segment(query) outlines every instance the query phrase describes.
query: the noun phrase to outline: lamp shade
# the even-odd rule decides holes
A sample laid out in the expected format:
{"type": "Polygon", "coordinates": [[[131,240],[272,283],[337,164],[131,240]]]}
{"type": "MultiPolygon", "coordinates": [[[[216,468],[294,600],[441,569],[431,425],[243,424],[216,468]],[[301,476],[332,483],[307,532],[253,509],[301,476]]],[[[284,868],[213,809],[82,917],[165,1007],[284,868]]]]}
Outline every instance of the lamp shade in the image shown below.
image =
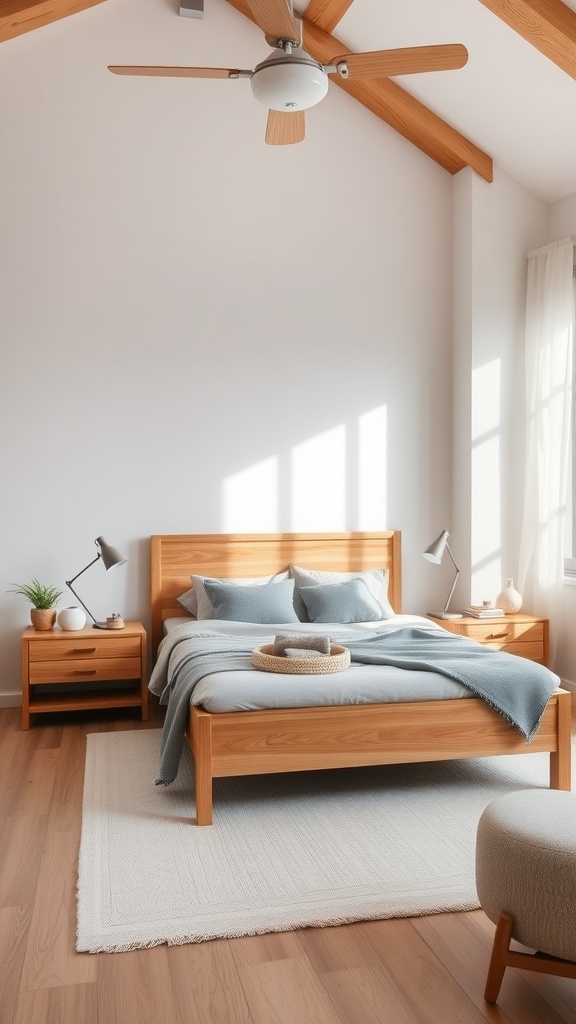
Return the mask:
{"type": "Polygon", "coordinates": [[[107,571],[125,563],[127,560],[117,549],[108,544],[103,537],[98,537],[95,542],[99,550],[104,566],[107,571]]]}
{"type": "Polygon", "coordinates": [[[455,572],[454,578],[443,612],[429,612],[428,614],[434,618],[447,619],[453,619],[462,618],[462,613],[448,612],[448,607],[454,591],[460,572],[451,550],[449,542],[450,534],[448,530],[444,529],[434,542],[423,552],[423,556],[432,563],[439,565],[442,561],[445,551],[447,551],[454,566],[455,572]]]}
{"type": "Polygon", "coordinates": [[[435,541],[423,552],[423,556],[428,560],[435,564],[440,564],[444,555],[450,535],[448,530],[444,529],[435,541]]]}

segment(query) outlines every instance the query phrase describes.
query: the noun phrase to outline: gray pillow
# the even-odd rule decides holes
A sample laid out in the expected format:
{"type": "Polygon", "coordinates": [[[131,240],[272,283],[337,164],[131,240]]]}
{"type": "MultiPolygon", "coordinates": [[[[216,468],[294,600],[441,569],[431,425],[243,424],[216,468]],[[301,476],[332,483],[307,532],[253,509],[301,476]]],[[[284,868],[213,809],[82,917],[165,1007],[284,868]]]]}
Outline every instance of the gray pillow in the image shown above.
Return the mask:
{"type": "Polygon", "coordinates": [[[195,614],[198,620],[212,619],[215,617],[213,608],[204,588],[204,583],[206,580],[210,582],[220,582],[242,586],[265,585],[272,582],[276,582],[288,578],[288,572],[286,571],[262,577],[223,578],[216,578],[193,574],[191,575],[191,579],[194,585],[193,589],[196,593],[197,608],[195,614]]]}
{"type": "Polygon", "coordinates": [[[294,622],[298,621],[293,605],[294,581],[290,579],[262,585],[244,586],[217,581],[204,580],[204,589],[213,608],[216,619],[265,624],[294,622]]]}
{"type": "Polygon", "coordinates": [[[296,588],[294,602],[295,609],[301,621],[308,621],[305,605],[300,598],[299,593],[301,588],[323,584],[334,584],[356,578],[363,580],[379,603],[381,610],[380,619],[387,619],[393,617],[395,613],[389,602],[388,595],[389,573],[388,569],[377,568],[354,572],[339,572],[324,570],[313,570],[290,564],[290,576],[296,580],[296,588]]]}
{"type": "Polygon", "coordinates": [[[364,580],[358,577],[338,583],[317,585],[299,588],[298,593],[304,603],[308,615],[311,622],[347,623],[377,621],[382,618],[381,605],[364,580]]]}

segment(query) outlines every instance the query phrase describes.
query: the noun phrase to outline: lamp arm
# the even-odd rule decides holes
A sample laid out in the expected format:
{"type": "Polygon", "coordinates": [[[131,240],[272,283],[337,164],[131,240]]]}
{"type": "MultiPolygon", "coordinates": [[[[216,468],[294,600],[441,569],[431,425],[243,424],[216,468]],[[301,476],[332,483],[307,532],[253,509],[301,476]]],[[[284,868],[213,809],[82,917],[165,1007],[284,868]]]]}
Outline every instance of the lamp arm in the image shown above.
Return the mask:
{"type": "MultiPolygon", "coordinates": [[[[66,585],[71,591],[75,597],[80,603],[84,609],[88,614],[92,620],[96,623],[96,619],[76,592],[72,586],[72,581],[65,581],[66,585]]],[[[73,578],[76,579],[76,577],[73,578]]]]}
{"type": "Polygon", "coordinates": [[[100,551],[92,561],[70,580],[65,581],[65,585],[69,588],[75,597],[80,603],[94,623],[97,621],[93,615],[74,589],[72,585],[83,573],[102,557],[100,551]]]}
{"type": "Polygon", "coordinates": [[[96,562],[102,557],[100,552],[98,552],[97,556],[85,567],[69,581],[65,581],[66,585],[72,589],[71,584],[81,575],[96,562]]]}
{"type": "Polygon", "coordinates": [[[451,599],[453,595],[460,572],[448,543],[447,542],[446,547],[455,568],[456,572],[447,600],[445,605],[443,614],[446,614],[451,599]]]}

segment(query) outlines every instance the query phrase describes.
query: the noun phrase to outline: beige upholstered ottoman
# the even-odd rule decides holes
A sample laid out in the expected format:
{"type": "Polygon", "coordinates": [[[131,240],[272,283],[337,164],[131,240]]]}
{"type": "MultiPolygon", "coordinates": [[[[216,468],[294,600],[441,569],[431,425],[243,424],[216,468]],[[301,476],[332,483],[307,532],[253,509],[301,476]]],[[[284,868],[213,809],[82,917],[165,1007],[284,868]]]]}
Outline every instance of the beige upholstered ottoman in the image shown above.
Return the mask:
{"type": "Polygon", "coordinates": [[[497,927],[484,998],[491,1002],[496,1001],[506,966],[512,966],[576,978],[576,926],[576,794],[543,789],[516,792],[494,800],[484,811],[478,824],[476,854],[476,884],[481,907],[497,927]],[[511,938],[538,952],[537,956],[508,950],[511,938]]]}

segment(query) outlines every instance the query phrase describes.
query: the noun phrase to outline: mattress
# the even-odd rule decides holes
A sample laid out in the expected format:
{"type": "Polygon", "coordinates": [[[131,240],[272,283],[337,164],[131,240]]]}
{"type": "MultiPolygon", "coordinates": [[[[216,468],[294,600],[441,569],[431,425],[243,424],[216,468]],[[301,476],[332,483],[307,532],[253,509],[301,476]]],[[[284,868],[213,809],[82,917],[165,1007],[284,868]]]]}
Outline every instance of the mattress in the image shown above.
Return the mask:
{"type": "MultiPolygon", "coordinates": [[[[471,691],[461,684],[435,672],[402,669],[391,666],[352,664],[346,671],[327,675],[294,675],[267,672],[255,669],[220,672],[205,675],[194,687],[189,703],[215,713],[286,708],[422,701],[471,698],[471,691]]],[[[173,639],[180,636],[184,639],[215,634],[238,635],[243,637],[256,634],[269,643],[278,632],[337,634],[339,638],[348,633],[357,637],[359,631],[392,630],[411,625],[436,631],[442,627],[420,616],[398,615],[391,619],[348,626],[336,623],[297,623],[288,625],[258,625],[218,620],[168,619],[165,623],[165,631],[173,639]]],[[[160,695],[152,678],[150,690],[160,695]]]]}

